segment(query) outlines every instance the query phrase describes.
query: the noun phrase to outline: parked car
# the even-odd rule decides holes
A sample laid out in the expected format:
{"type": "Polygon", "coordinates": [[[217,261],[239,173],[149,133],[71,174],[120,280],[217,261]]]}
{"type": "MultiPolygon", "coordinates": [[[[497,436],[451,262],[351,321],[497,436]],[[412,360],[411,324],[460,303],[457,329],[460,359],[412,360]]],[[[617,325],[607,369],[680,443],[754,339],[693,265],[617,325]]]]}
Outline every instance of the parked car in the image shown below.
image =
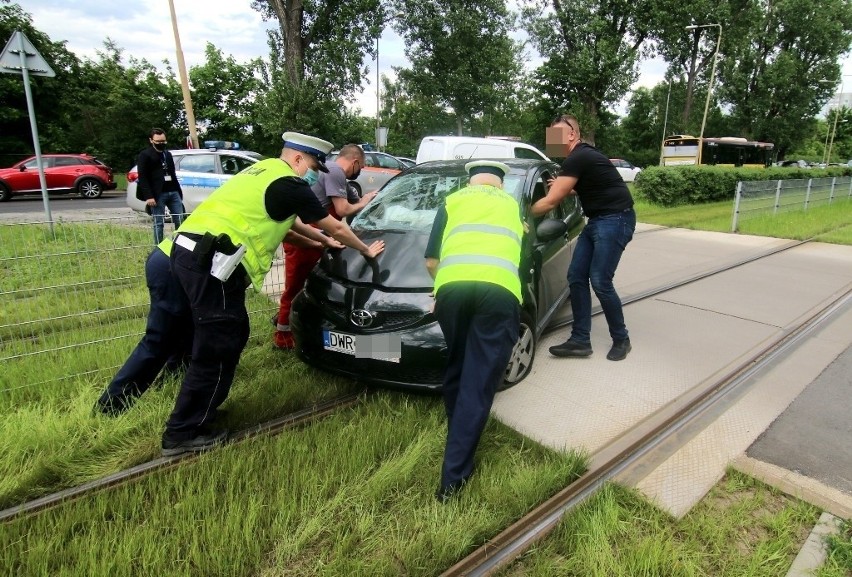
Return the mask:
{"type": "MultiPolygon", "coordinates": [[[[448,194],[468,184],[464,160],[421,163],[391,180],[351,222],[351,228],[363,241],[386,240],[386,250],[374,261],[367,263],[359,252],[349,249],[327,251],[309,277],[304,290],[295,298],[290,319],[298,357],[312,366],[374,384],[411,390],[440,391],[446,359],[446,343],[432,310],[433,279],[427,274],[423,257],[436,212],[448,194]]],[[[545,194],[547,181],[561,170],[557,164],[545,160],[505,159],[511,170],[505,180],[505,187],[519,202],[521,214],[531,227],[522,244],[521,270],[523,299],[519,337],[505,375],[504,388],[516,384],[530,373],[539,336],[569,295],[565,277],[574,244],[585,223],[576,196],[569,196],[545,217],[533,218],[529,215],[531,204],[545,194]]]]}
{"type": "MultiPolygon", "coordinates": [[[[64,194],[75,193],[84,198],[94,199],[101,197],[104,190],[112,190],[116,188],[112,169],[94,157],[86,154],[41,154],[47,191],[51,194],[64,194]]],[[[42,194],[37,160],[34,156],[17,163],[9,168],[0,169],[0,201],[7,201],[14,196],[29,194],[42,194]]]]}
{"type": "Polygon", "coordinates": [[[626,182],[633,182],[637,174],[641,172],[641,168],[635,166],[623,159],[611,158],[610,161],[617,169],[622,178],[626,182]]]}
{"type": "Polygon", "coordinates": [[[782,167],[803,168],[811,168],[807,161],[801,159],[799,160],[785,160],[778,163],[778,166],[782,167]]]}
{"type": "Polygon", "coordinates": [[[416,159],[417,164],[435,160],[468,159],[490,159],[524,158],[550,160],[545,154],[531,145],[509,138],[487,137],[449,136],[429,136],[422,139],[419,146],[416,159]]]}
{"type": "MultiPolygon", "coordinates": [[[[201,149],[171,150],[176,166],[176,174],[182,190],[184,207],[187,213],[191,212],[217,188],[232,176],[262,159],[262,155],[254,152],[239,150],[209,148],[201,149]]],[[[127,187],[126,204],[135,211],[145,212],[145,203],[136,198],[138,173],[135,165],[127,174],[127,187]]]]}
{"type": "MultiPolygon", "coordinates": [[[[377,190],[407,167],[404,163],[392,155],[380,152],[365,150],[365,162],[366,166],[362,167],[361,173],[356,180],[350,181],[358,192],[359,196],[366,192],[377,190]]],[[[338,151],[336,151],[327,156],[327,164],[337,159],[338,151]]]]}
{"type": "Polygon", "coordinates": [[[405,157],[401,157],[397,156],[396,158],[407,168],[414,166],[417,162],[413,159],[405,157]]]}

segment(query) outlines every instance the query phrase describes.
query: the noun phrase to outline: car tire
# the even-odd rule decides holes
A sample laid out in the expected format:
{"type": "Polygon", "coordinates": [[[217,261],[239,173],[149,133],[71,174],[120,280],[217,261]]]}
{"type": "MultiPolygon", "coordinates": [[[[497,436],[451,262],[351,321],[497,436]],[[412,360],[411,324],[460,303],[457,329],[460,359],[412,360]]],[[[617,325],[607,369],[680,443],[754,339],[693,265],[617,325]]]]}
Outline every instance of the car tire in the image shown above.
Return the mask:
{"type": "Polygon", "coordinates": [[[80,181],[77,186],[77,192],[81,197],[89,199],[96,199],[101,197],[103,192],[103,185],[96,179],[87,178],[80,181]]]}
{"type": "Polygon", "coordinates": [[[501,391],[512,387],[520,382],[530,374],[534,358],[537,342],[535,332],[535,327],[531,317],[527,312],[521,311],[519,338],[512,351],[503,381],[497,390],[501,391]]]}
{"type": "Polygon", "coordinates": [[[362,191],[362,189],[360,185],[357,181],[351,180],[347,182],[349,183],[349,185],[353,187],[357,193],[358,197],[360,198],[363,196],[362,191]]]}
{"type": "Polygon", "coordinates": [[[4,185],[0,183],[0,202],[4,202],[10,200],[12,196],[10,190],[4,185]]]}

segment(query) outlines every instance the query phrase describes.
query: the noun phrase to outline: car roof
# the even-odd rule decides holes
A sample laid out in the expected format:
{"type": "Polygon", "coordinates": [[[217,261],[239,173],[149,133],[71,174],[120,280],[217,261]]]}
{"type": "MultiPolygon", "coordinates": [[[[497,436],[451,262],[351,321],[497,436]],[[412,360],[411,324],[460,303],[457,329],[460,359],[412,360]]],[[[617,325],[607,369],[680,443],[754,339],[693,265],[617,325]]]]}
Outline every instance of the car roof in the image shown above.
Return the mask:
{"type": "MultiPolygon", "coordinates": [[[[446,169],[461,168],[462,171],[464,166],[469,162],[488,159],[473,158],[475,159],[465,159],[443,160],[430,161],[418,164],[408,169],[408,173],[428,172],[435,169],[441,170],[446,169]]],[[[533,168],[540,166],[544,166],[548,167],[559,166],[555,162],[542,159],[497,158],[493,160],[506,164],[515,172],[526,172],[533,168]]]]}
{"type": "Polygon", "coordinates": [[[185,149],[169,150],[173,156],[196,155],[216,154],[224,152],[229,154],[251,158],[256,160],[263,155],[252,151],[211,148],[201,148],[199,149],[185,149]]]}

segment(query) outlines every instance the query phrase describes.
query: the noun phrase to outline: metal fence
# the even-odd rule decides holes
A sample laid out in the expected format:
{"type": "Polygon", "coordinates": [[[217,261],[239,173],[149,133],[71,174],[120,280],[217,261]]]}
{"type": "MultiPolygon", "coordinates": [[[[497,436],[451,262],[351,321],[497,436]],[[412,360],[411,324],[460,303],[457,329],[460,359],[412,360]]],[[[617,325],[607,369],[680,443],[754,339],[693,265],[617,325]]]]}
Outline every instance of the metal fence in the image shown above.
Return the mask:
{"type": "Polygon", "coordinates": [[[852,200],[852,177],[835,177],[831,178],[754,181],[739,181],[737,185],[731,231],[735,233],[741,220],[758,216],[773,215],[793,211],[807,210],[812,207],[831,204],[840,201],[852,200]]]}
{"type": "MultiPolygon", "coordinates": [[[[45,365],[61,364],[65,376],[60,380],[90,376],[99,380],[108,379],[123,363],[144,332],[149,301],[144,272],[145,261],[153,246],[150,220],[132,215],[112,218],[54,222],[52,226],[43,222],[0,224],[0,367],[0,395],[16,390],[26,398],[26,389],[43,385],[58,379],[42,377],[45,365]]],[[[255,337],[271,340],[270,318],[277,310],[277,302],[283,287],[283,265],[277,259],[267,277],[262,295],[254,294],[247,302],[255,337]]]]}

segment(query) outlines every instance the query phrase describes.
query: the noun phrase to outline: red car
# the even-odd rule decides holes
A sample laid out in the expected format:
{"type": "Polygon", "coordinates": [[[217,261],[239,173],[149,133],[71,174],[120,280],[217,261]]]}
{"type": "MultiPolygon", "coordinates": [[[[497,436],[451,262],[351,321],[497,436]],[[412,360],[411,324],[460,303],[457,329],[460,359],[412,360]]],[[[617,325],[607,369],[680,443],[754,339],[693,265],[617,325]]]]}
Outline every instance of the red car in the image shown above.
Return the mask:
{"type": "MultiPolygon", "coordinates": [[[[42,160],[48,193],[76,193],[85,198],[99,198],[105,190],[115,189],[117,185],[113,178],[113,170],[94,157],[86,154],[44,154],[42,160]]],[[[27,194],[41,194],[41,186],[36,158],[33,156],[14,165],[10,168],[0,169],[0,201],[7,201],[13,196],[27,194]]]]}

